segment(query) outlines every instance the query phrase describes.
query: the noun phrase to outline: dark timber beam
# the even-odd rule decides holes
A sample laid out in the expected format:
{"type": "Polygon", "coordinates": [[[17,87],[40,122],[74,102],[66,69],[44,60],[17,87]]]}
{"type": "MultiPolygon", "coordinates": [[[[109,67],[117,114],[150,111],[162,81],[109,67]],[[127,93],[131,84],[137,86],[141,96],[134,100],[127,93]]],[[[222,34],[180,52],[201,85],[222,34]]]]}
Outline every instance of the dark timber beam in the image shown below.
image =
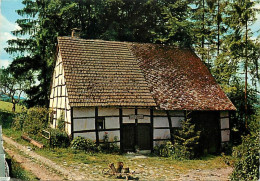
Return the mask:
{"type": "MultiPolygon", "coordinates": [[[[134,145],[137,146],[138,142],[138,136],[137,129],[138,123],[138,119],[135,119],[134,135],[134,145]]],[[[137,107],[135,107],[135,115],[139,114],[138,113],[137,107]]]]}
{"type": "Polygon", "coordinates": [[[173,144],[173,132],[171,118],[168,110],[166,110],[166,112],[168,119],[170,130],[170,135],[171,141],[173,144]]]}
{"type": "Polygon", "coordinates": [[[96,144],[99,145],[99,138],[98,125],[98,107],[95,107],[95,125],[96,139],[96,144]]]}
{"type": "Polygon", "coordinates": [[[122,111],[122,107],[120,107],[119,110],[119,116],[120,130],[120,150],[123,151],[124,150],[122,141],[123,139],[123,133],[122,130],[123,132],[122,128],[123,124],[123,119],[122,115],[123,115],[122,111]]]}
{"type": "Polygon", "coordinates": [[[150,131],[150,144],[151,152],[153,153],[154,152],[153,147],[153,136],[154,134],[153,129],[154,125],[153,121],[154,123],[153,116],[153,107],[151,107],[150,110],[150,128],[151,126],[150,131]]]}
{"type": "Polygon", "coordinates": [[[73,107],[71,107],[71,135],[72,141],[74,137],[74,132],[73,134],[74,130],[74,126],[73,121],[74,123],[73,116],[73,107]]]}

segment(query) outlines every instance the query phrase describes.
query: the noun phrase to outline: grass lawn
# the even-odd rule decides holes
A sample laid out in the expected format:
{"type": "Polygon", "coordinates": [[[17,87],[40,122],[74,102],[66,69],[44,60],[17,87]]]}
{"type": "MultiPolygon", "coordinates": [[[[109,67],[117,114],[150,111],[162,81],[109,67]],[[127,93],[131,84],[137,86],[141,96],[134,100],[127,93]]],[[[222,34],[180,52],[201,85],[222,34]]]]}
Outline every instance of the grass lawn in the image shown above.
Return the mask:
{"type": "Polygon", "coordinates": [[[158,157],[151,155],[147,155],[147,158],[143,159],[136,159],[132,156],[128,154],[114,154],[96,153],[92,154],[90,153],[86,153],[83,151],[74,150],[70,149],[64,149],[58,148],[53,150],[49,149],[42,150],[38,149],[35,151],[40,154],[49,158],[57,163],[63,164],[65,160],[67,165],[83,164],[87,164],[91,166],[95,166],[98,165],[102,167],[102,168],[106,168],[110,162],[111,163],[124,162],[125,165],[131,168],[137,168],[141,165],[144,165],[149,168],[154,167],[163,167],[167,168],[174,167],[174,169],[180,173],[185,173],[189,170],[194,169],[217,169],[227,167],[226,163],[222,156],[214,156],[210,155],[194,160],[175,160],[171,158],[158,157]]]}
{"type": "MultiPolygon", "coordinates": [[[[12,105],[13,107],[12,103],[3,101],[0,101],[0,111],[8,112],[12,112],[12,105]]],[[[22,111],[23,106],[17,104],[16,107],[16,113],[18,113],[22,111]]]]}

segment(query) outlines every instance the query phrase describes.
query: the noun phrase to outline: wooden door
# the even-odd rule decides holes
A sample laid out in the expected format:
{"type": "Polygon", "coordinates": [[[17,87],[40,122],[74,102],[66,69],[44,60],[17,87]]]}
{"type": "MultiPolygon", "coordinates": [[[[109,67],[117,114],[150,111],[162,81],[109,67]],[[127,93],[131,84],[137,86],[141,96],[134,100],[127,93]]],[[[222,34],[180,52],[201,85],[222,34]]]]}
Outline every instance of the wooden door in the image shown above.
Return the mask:
{"type": "Polygon", "coordinates": [[[135,151],[135,146],[139,146],[137,147],[141,150],[150,150],[151,148],[151,129],[150,124],[124,124],[123,123],[121,132],[122,130],[121,146],[124,151],[135,151]]]}
{"type": "Polygon", "coordinates": [[[138,147],[142,150],[150,150],[151,148],[151,129],[150,124],[138,124],[137,127],[137,143],[138,147]]]}
{"type": "Polygon", "coordinates": [[[196,111],[198,112],[193,112],[192,116],[192,120],[195,124],[196,130],[202,131],[201,132],[201,134],[199,142],[199,152],[202,153],[209,153],[213,154],[215,153],[219,153],[221,144],[219,116],[219,112],[215,111],[206,111],[208,112],[196,111]]]}
{"type": "Polygon", "coordinates": [[[123,124],[122,127],[121,132],[122,130],[122,138],[119,139],[121,139],[121,143],[120,143],[123,150],[126,151],[134,151],[135,147],[135,124],[123,124]]]}

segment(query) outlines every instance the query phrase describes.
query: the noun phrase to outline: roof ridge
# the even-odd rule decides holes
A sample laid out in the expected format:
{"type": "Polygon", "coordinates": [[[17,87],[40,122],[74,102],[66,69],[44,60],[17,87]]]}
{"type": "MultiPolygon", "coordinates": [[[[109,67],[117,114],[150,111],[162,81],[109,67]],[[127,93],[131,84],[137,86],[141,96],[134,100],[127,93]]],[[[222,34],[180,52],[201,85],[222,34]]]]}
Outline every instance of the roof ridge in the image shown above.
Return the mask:
{"type": "Polygon", "coordinates": [[[111,40],[95,39],[86,39],[78,37],[64,36],[58,36],[57,39],[61,39],[64,38],[72,40],[87,41],[95,41],[104,42],[119,43],[123,43],[133,45],[133,44],[148,45],[167,47],[173,48],[176,49],[186,49],[191,50],[189,49],[193,50],[191,48],[187,47],[179,47],[172,45],[162,44],[146,42],[138,42],[122,41],[111,40]]]}

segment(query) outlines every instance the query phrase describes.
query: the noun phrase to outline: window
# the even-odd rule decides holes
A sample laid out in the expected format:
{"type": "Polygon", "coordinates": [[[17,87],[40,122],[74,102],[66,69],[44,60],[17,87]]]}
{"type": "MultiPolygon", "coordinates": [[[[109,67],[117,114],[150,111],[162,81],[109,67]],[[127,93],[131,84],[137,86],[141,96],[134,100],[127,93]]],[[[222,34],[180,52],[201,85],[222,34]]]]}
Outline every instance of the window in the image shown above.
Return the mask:
{"type": "Polygon", "coordinates": [[[105,129],[105,117],[98,117],[97,122],[97,126],[99,130],[105,129]]]}

